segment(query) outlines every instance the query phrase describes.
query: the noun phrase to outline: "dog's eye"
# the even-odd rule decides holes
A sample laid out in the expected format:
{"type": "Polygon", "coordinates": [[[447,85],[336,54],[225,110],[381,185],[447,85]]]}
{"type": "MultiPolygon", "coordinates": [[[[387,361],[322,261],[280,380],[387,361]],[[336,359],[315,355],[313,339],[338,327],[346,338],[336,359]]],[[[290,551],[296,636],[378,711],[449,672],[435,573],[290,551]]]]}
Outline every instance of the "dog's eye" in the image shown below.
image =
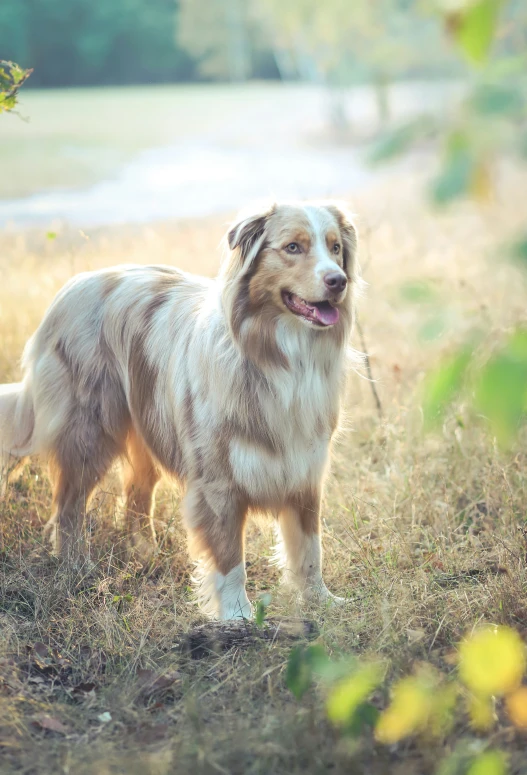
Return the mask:
{"type": "Polygon", "coordinates": [[[333,247],[333,253],[335,254],[339,254],[340,252],[341,247],[340,244],[336,243],[335,243],[333,247]]]}
{"type": "Polygon", "coordinates": [[[285,249],[287,253],[293,254],[297,254],[301,252],[300,246],[296,242],[292,242],[287,245],[285,249]]]}

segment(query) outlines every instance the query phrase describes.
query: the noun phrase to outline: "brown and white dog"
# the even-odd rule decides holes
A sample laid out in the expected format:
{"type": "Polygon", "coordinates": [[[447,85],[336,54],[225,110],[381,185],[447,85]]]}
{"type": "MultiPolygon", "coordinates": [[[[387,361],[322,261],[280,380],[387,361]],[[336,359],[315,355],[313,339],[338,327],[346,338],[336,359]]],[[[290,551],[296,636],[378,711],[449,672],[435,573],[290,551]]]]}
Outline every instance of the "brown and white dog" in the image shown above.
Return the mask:
{"type": "Polygon", "coordinates": [[[85,552],[84,525],[88,497],[118,457],[125,465],[126,516],[132,544],[144,560],[156,549],[152,517],[155,490],[163,472],[180,481],[186,488],[182,506],[191,552],[203,569],[201,600],[207,612],[224,619],[251,615],[251,607],[245,591],[244,532],[247,515],[252,511],[270,512],[276,517],[285,554],[285,578],[307,597],[330,597],[321,575],[320,501],[331,441],[338,422],[357,273],[355,228],[340,207],[330,204],[279,204],[239,220],[227,235],[230,252],[216,281],[197,277],[168,266],[121,266],[76,276],[60,291],[25,350],[23,382],[0,387],[0,451],[5,459],[43,453],[49,459],[55,511],[47,527],[57,553],[69,560],[85,552]]]}

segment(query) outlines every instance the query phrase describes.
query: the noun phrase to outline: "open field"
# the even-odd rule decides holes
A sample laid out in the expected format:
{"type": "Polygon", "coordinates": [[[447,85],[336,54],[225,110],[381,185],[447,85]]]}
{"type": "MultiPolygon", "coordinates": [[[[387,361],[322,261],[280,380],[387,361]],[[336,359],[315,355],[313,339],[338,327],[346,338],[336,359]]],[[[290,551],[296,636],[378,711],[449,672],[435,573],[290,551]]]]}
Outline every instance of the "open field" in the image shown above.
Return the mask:
{"type": "MultiPolygon", "coordinates": [[[[222,149],[229,152],[254,151],[285,156],[291,148],[330,148],[328,141],[343,140],[342,136],[331,132],[331,117],[336,94],[309,84],[252,83],[244,85],[153,86],[149,87],[73,89],[34,91],[23,89],[17,115],[7,114],[0,123],[0,200],[26,196],[48,189],[60,190],[88,186],[115,175],[141,152],[153,148],[222,149]]],[[[391,90],[392,117],[409,116],[417,110],[443,110],[453,87],[435,82],[395,84],[391,90]]],[[[378,129],[374,91],[367,86],[339,92],[339,104],[347,110],[351,125],[345,140],[364,141],[378,129]]],[[[206,153],[202,164],[210,163],[206,153]]]]}
{"type": "MultiPolygon", "coordinates": [[[[450,214],[433,214],[423,203],[419,180],[379,183],[353,202],[362,235],[361,259],[369,286],[358,308],[385,414],[380,423],[368,382],[355,373],[350,376],[344,431],[335,451],[325,504],[325,577],[328,587],[348,600],[339,610],[302,610],[280,593],[278,571],[269,564],[273,530],[267,523],[252,526],[248,542],[249,595],[253,600],[265,591],[273,595],[268,614],[283,621],[298,614],[318,622],[319,640],[330,653],[377,654],[386,661],[389,681],[426,659],[448,674],[454,670],[452,653],[459,638],[481,620],[510,624],[527,636],[526,542],[522,532],[527,512],[526,447],[508,455],[501,453],[460,407],[436,437],[422,438],[417,394],[424,372],[472,327],[484,322],[499,334],[525,317],[525,288],[516,272],[501,256],[501,246],[522,224],[524,182],[507,173],[499,183],[496,200],[479,210],[463,204],[450,214]],[[451,327],[438,339],[427,343],[416,334],[432,313],[425,304],[410,303],[400,291],[404,283],[433,281],[451,327]]],[[[192,660],[174,646],[201,618],[192,600],[190,567],[178,514],[178,495],[166,487],[159,496],[156,525],[162,551],[152,571],[142,576],[125,560],[112,481],[97,497],[93,509],[92,552],[98,567],[88,578],[65,578],[41,542],[41,527],[48,517],[50,498],[46,477],[35,461],[0,505],[0,756],[2,773],[144,774],[195,773],[216,774],[352,773],[378,775],[428,775],[462,737],[475,737],[463,718],[446,740],[405,742],[386,748],[365,735],[352,744],[337,734],[325,717],[323,689],[315,687],[297,702],[285,685],[285,670],[291,645],[280,640],[192,660]],[[156,692],[143,690],[140,669],[171,676],[174,682],[156,692]],[[50,646],[62,655],[49,658],[44,646],[50,646]]],[[[17,379],[20,351],[58,288],[75,272],[123,262],[163,262],[214,275],[226,218],[213,218],[142,228],[110,229],[85,235],[70,231],[48,241],[42,232],[0,234],[0,383],[17,379]]],[[[513,730],[498,707],[500,718],[493,740],[510,753],[511,773],[525,773],[525,737],[513,730]]],[[[374,697],[380,708],[388,702],[383,690],[374,697]]]]}
{"type": "Polygon", "coordinates": [[[0,128],[0,163],[3,169],[0,198],[24,196],[43,189],[88,185],[115,173],[120,167],[141,150],[159,145],[170,145],[200,131],[205,123],[212,132],[216,128],[223,103],[236,103],[236,92],[220,88],[210,88],[206,102],[196,87],[153,87],[115,88],[26,91],[20,101],[17,115],[7,115],[0,128]]]}

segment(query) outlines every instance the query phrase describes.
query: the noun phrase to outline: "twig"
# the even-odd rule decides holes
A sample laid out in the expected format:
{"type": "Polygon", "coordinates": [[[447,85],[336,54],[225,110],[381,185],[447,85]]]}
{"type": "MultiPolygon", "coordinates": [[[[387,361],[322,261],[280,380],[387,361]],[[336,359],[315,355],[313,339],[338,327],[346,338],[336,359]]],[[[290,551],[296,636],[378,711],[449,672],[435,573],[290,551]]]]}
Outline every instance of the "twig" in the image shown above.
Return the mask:
{"type": "Polygon", "coordinates": [[[367,373],[372,392],[379,417],[381,421],[383,418],[383,410],[379,395],[378,394],[374,378],[373,377],[370,360],[362,327],[358,316],[356,315],[355,323],[359,334],[361,345],[361,349],[364,355],[367,373]]]}

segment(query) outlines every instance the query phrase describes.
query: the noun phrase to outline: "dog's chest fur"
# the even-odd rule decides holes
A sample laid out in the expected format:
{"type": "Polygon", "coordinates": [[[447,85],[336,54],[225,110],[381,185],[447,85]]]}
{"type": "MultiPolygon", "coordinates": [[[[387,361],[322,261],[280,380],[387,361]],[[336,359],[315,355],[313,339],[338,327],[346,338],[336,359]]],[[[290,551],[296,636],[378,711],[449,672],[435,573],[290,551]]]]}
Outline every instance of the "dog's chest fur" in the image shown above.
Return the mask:
{"type": "Polygon", "coordinates": [[[211,354],[214,363],[206,389],[202,382],[205,373],[197,368],[192,377],[192,393],[195,397],[194,414],[200,429],[199,436],[211,451],[201,458],[210,469],[223,470],[228,466],[230,476],[251,502],[265,507],[290,494],[318,488],[328,460],[329,444],[338,420],[340,384],[342,373],[342,353],[321,336],[315,341],[300,327],[295,336],[289,329],[283,337],[282,348],[287,357],[288,367],[265,375],[241,359],[236,368],[222,369],[222,353],[211,354]]]}

